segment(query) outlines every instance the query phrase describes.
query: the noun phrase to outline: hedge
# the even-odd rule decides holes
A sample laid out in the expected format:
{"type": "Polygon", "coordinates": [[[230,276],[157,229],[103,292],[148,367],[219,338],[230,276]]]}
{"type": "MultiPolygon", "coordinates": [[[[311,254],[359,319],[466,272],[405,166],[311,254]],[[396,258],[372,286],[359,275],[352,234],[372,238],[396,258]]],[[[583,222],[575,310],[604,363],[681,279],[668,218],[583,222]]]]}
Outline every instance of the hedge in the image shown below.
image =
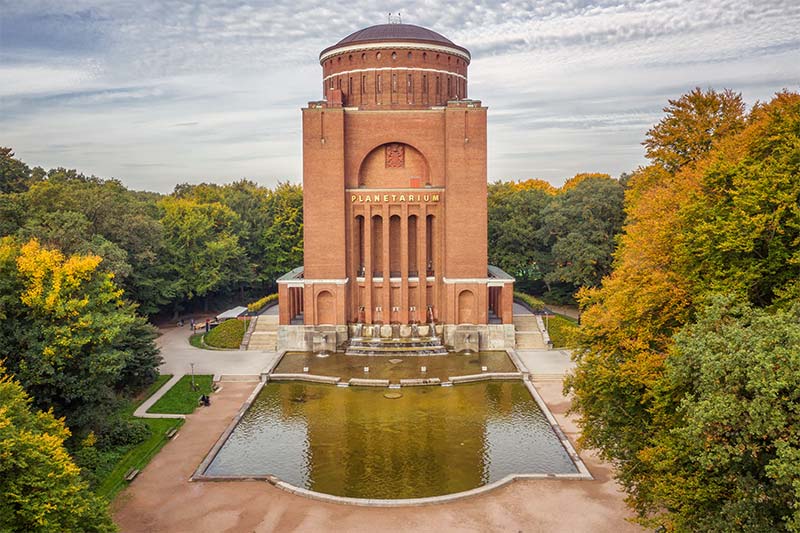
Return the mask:
{"type": "Polygon", "coordinates": [[[539,312],[544,311],[545,307],[545,303],[541,300],[530,295],[523,293],[514,291],[514,299],[519,301],[523,303],[529,307],[532,312],[539,312]]]}
{"type": "Polygon", "coordinates": [[[248,312],[252,314],[260,311],[268,304],[278,299],[278,293],[273,293],[262,298],[247,305],[248,312]]]}

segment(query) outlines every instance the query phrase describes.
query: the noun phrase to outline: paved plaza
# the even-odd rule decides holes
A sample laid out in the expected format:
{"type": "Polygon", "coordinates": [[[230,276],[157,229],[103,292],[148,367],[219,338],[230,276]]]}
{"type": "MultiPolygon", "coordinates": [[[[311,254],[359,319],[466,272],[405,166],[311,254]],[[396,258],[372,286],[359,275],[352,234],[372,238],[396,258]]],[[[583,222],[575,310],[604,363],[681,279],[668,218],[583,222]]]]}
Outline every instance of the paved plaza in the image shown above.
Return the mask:
{"type": "MultiPolygon", "coordinates": [[[[601,462],[590,452],[581,452],[581,456],[593,476],[594,481],[520,480],[484,494],[453,502],[419,507],[371,508],[322,502],[287,493],[263,481],[209,482],[190,482],[189,478],[256,386],[256,382],[226,381],[223,377],[222,390],[212,397],[212,405],[190,414],[176,437],[165,446],[136,479],[114,502],[114,518],[124,532],[242,532],[297,531],[493,531],[625,533],[642,530],[625,519],[631,515],[623,503],[623,495],[612,478],[610,466],[601,462]]],[[[165,361],[161,372],[179,374],[187,372],[189,363],[194,361],[196,373],[219,374],[236,379],[244,375],[257,376],[278,354],[265,352],[199,350],[188,344],[189,329],[185,328],[165,328],[159,341],[165,361]]],[[[561,393],[561,376],[571,365],[567,351],[527,351],[519,354],[534,376],[534,383],[568,437],[574,444],[578,431],[572,419],[565,415],[570,402],[561,393]]]]}

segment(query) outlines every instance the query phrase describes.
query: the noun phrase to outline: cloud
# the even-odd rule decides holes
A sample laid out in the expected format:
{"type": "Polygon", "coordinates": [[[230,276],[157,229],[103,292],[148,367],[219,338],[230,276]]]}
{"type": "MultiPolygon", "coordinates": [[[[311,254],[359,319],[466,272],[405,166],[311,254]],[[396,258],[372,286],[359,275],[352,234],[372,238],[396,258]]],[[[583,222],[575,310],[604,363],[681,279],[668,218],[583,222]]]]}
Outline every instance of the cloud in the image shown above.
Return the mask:
{"type": "MultiPolygon", "coordinates": [[[[5,142],[30,164],[68,166],[106,177],[116,176],[132,187],[167,191],[177,182],[249,177],[270,185],[287,178],[299,181],[301,169],[300,107],[321,97],[318,51],[362,27],[385,22],[387,14],[368,1],[318,3],[306,0],[166,1],[35,0],[16,2],[0,0],[0,119],[5,142]]],[[[472,50],[469,93],[489,106],[489,178],[542,177],[559,184],[577,171],[595,170],[617,174],[643,163],[640,143],[647,129],[658,120],[665,102],[696,86],[738,89],[751,104],[785,87],[796,89],[800,73],[800,4],[793,0],[644,0],[583,0],[453,3],[420,0],[403,6],[403,21],[429,27],[472,50]]]]}

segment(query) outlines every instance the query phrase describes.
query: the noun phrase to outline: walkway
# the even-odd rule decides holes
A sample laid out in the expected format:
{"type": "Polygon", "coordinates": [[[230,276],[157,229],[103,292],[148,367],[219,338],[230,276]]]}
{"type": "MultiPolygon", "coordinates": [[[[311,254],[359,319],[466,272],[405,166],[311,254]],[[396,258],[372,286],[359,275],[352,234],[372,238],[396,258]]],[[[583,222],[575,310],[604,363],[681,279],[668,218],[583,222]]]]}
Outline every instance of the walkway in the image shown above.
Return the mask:
{"type": "Polygon", "coordinates": [[[161,335],[156,341],[161,350],[164,362],[159,369],[162,374],[172,374],[176,376],[191,373],[191,363],[194,363],[194,374],[249,375],[260,375],[261,371],[269,366],[277,356],[277,352],[226,350],[209,350],[196,348],[190,345],[188,338],[191,333],[190,327],[186,325],[182,327],[171,327],[159,329],[161,335]]]}
{"type": "Polygon", "coordinates": [[[178,414],[154,413],[147,413],[148,410],[169,390],[181,379],[182,375],[180,374],[175,374],[154,393],[141,404],[134,412],[134,416],[142,418],[175,418],[184,419],[186,415],[178,414]]]}
{"type": "MultiPolygon", "coordinates": [[[[177,436],[167,444],[134,481],[115,501],[113,507],[114,518],[123,532],[211,532],[330,531],[471,531],[497,531],[625,533],[644,531],[624,519],[630,515],[623,502],[624,496],[611,477],[611,466],[599,461],[594,454],[583,451],[581,455],[595,479],[591,481],[520,480],[486,494],[450,503],[417,507],[387,508],[368,508],[315,501],[285,492],[263,481],[219,482],[188,482],[189,477],[253,389],[254,384],[230,382],[215,396],[211,406],[191,414],[177,436]]],[[[535,384],[569,438],[574,442],[578,431],[572,420],[564,415],[570,401],[561,395],[561,383],[546,381],[535,384]]]]}

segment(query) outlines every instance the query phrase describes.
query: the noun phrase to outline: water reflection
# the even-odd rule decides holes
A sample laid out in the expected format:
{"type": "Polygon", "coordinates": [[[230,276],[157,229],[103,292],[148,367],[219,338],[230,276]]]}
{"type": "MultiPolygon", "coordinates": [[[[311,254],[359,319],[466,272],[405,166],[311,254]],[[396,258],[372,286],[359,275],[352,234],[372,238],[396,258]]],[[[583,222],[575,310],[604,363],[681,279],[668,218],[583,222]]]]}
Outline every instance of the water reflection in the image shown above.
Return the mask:
{"type": "Polygon", "coordinates": [[[489,382],[446,387],[404,388],[400,399],[384,399],[385,389],[359,388],[346,389],[307,383],[274,383],[266,385],[205,473],[209,475],[275,475],[292,484],[328,494],[364,498],[404,498],[432,496],[468,490],[499,479],[511,473],[575,473],[576,469],[536,404],[521,382],[489,382]]]}

